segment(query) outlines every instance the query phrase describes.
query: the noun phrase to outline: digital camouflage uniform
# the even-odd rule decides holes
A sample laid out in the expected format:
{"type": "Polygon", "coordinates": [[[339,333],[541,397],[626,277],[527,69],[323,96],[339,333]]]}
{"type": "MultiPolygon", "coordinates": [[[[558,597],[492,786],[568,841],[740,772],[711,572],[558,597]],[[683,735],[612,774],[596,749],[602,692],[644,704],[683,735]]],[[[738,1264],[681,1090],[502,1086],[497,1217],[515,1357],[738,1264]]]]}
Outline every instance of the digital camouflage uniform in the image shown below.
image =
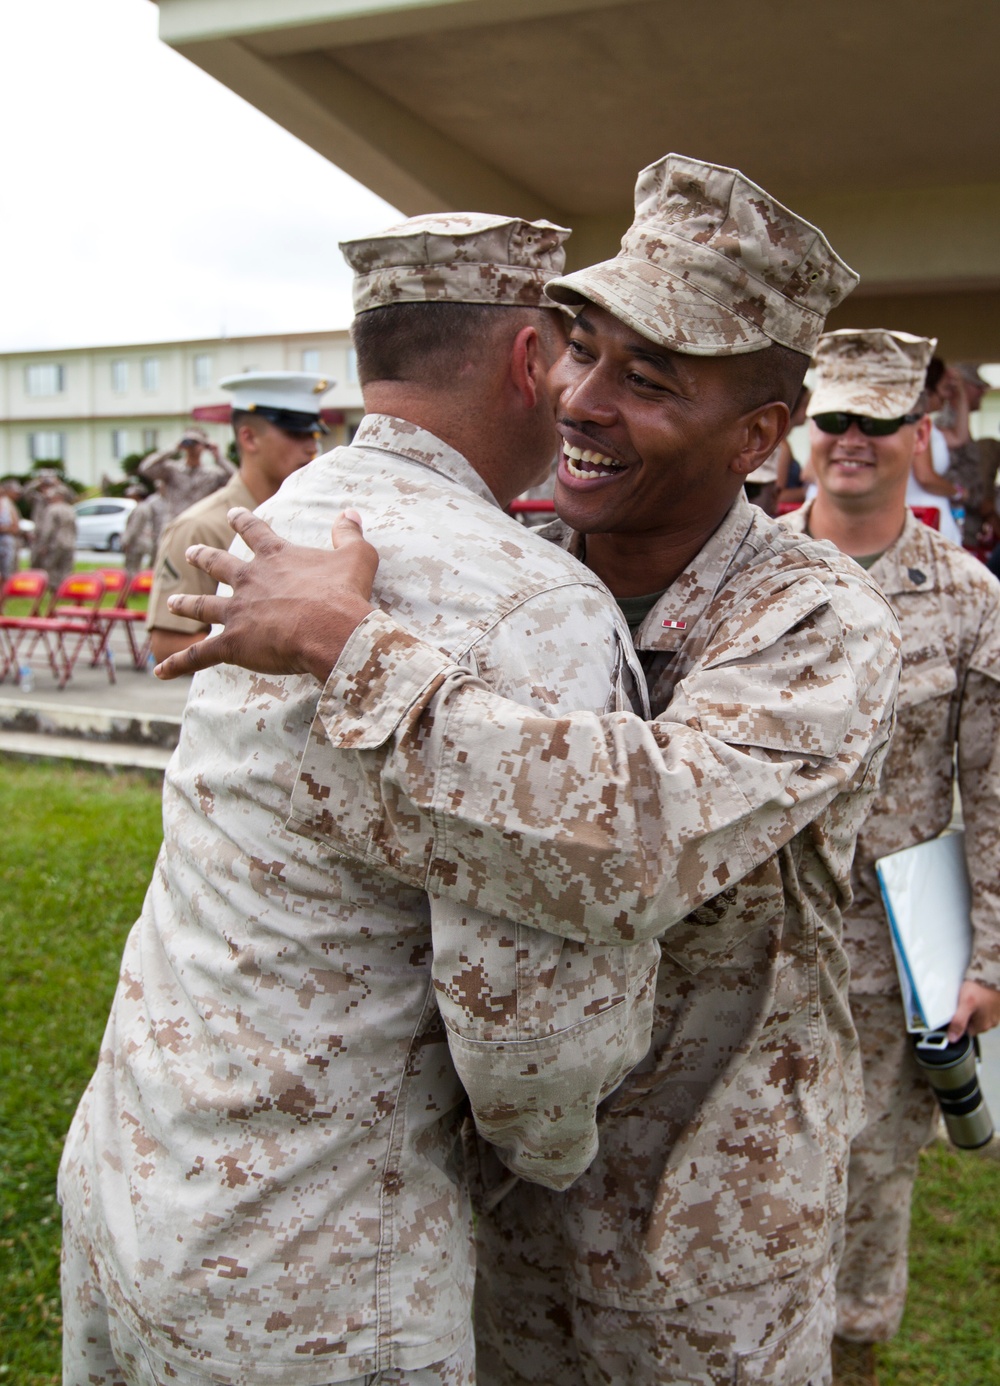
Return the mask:
{"type": "MultiPolygon", "coordinates": [[[[168,523],[183,511],[226,484],[236,469],[224,456],[215,457],[206,445],[201,447],[197,466],[190,468],[184,456],[176,456],[179,444],[173,448],[164,449],[147,457],[139,464],[138,474],[152,484],[163,482],[164,525],[168,523]]],[[[184,436],[196,436],[201,430],[189,429],[184,436]]]]}
{"type": "Polygon", "coordinates": [[[659,937],[662,949],[652,1049],[603,1108],[598,1158],[566,1193],[556,1196],[520,1184],[480,1221],[482,1277],[477,1292],[481,1382],[759,1381],[797,1383],[825,1381],[832,1314],[828,1264],[844,1206],[847,1143],[862,1116],[856,1048],[846,1001],[847,967],[840,940],[840,910],[847,904],[854,838],[875,786],[889,731],[898,656],[892,614],[860,568],[827,545],[801,544],[740,497],[715,535],[657,604],[636,634],[656,721],[618,715],[544,720],[498,698],[377,613],[356,630],[327,685],[293,794],[294,822],[337,848],[386,865],[413,884],[511,919],[525,918],[580,942],[659,937]],[[339,749],[370,723],[371,775],[379,775],[385,810],[373,833],[327,810],[345,797],[339,749]],[[691,1374],[657,1375],[673,1359],[691,1374]],[[741,1346],[737,1379],[729,1334],[741,1346]],[[722,1355],[704,1360],[709,1337],[722,1355]]]}
{"type": "MultiPolygon", "coordinates": [[[[481,1219],[477,1325],[481,1386],[765,1382],[778,1386],[822,1386],[829,1378],[833,1307],[831,1260],[839,1242],[849,1138],[860,1122],[860,1082],[840,934],[855,836],[874,790],[889,732],[898,661],[894,621],[881,595],[850,559],[807,541],[802,547],[741,498],[637,630],[655,719],[525,716],[377,614],[355,632],[329,682],[292,799],[299,827],[473,907],[533,921],[581,942],[658,937],[663,949],[652,1050],[603,1107],[599,1156],[566,1194],[496,1186],[481,1219]],[[360,836],[323,805],[341,801],[335,755],[384,706],[394,711],[371,758],[386,807],[375,832],[360,836]]],[[[737,172],[671,154],[638,175],[635,219],[616,258],[549,284],[548,294],[566,305],[595,302],[651,342],[694,355],[735,356],[779,343],[806,354],[816,345],[825,315],[857,281],[819,233],[737,172]]]]}
{"type": "Polygon", "coordinates": [[[45,570],[48,576],[50,588],[54,592],[65,578],[73,572],[76,543],[76,524],[74,507],[60,495],[45,504],[39,513],[32,548],[32,565],[45,570]]]}
{"type": "Polygon", "coordinates": [[[257,503],[237,471],[222,487],[205,496],[173,519],[164,529],[155,558],[154,579],[148,610],[147,627],[187,634],[204,633],[208,627],[171,612],[167,605],[168,597],[176,593],[209,594],[215,593],[217,584],[210,576],[187,562],[185,552],[190,545],[197,543],[228,549],[235,535],[226,518],[230,509],[237,505],[253,510],[257,503]]]}
{"type": "Polygon", "coordinates": [[[145,566],[151,566],[155,563],[163,522],[163,498],[157,490],[139,502],[128,517],[122,540],[126,577],[129,581],[145,566]]]}
{"type": "MultiPolygon", "coordinates": [[[[473,1225],[460,1130],[468,1109],[512,1170],[561,1188],[595,1153],[597,1105],[648,1048],[657,945],[583,945],[443,900],[285,828],[302,753],[322,732],[319,685],[310,677],[263,677],[224,666],[196,676],[164,792],[164,843],[141,917],[131,933],[97,1071],[72,1123],[60,1175],[68,1248],[65,1281],[67,1386],[110,1386],[117,1378],[108,1351],[94,1367],[95,1320],[144,1383],[310,1386],[370,1377],[390,1386],[470,1386],[473,1225]]],[[[295,473],[260,511],[278,531],[308,545],[329,546],[332,518],[347,505],[361,505],[383,548],[377,594],[440,650],[536,712],[624,706],[641,684],[625,626],[600,581],[503,514],[470,463],[430,433],[399,419],[368,416],[353,442],[295,473]]],[[[378,834],[382,811],[361,751],[337,759],[350,774],[325,806],[364,837],[378,834]]],[[[550,278],[563,232],[533,250],[550,278]]],[[[397,718],[383,710],[375,731],[388,736],[397,718]]]]}
{"type": "MultiPolygon", "coordinates": [[[[939,1115],[936,1102],[912,1055],[885,914],[873,865],[879,857],[937,836],[951,822],[956,760],[972,889],[974,944],[968,978],[1000,989],[1000,586],[983,565],[908,514],[901,537],[869,569],[892,605],[901,629],[903,658],[896,728],[873,809],[860,834],[852,878],[854,901],[845,915],[845,942],[851,967],[850,998],[861,1046],[868,1121],[851,1149],[846,1247],[838,1282],[838,1335],[859,1342],[884,1341],[898,1330],[906,1297],[909,1211],[919,1149],[932,1136],[939,1115]]],[[[800,533],[808,523],[808,506],[782,521],[800,533]]]]}

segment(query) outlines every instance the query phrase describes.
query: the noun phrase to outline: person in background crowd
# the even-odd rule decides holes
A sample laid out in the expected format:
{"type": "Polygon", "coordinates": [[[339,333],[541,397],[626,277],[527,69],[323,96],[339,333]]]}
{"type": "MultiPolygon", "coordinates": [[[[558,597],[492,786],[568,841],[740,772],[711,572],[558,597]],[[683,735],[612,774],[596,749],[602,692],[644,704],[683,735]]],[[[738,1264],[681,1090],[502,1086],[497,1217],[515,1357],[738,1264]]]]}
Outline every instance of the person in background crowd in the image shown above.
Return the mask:
{"type": "Polygon", "coordinates": [[[874,806],[860,833],[852,871],[853,900],[844,917],[844,940],[850,962],[850,1002],[860,1041],[867,1113],[865,1126],[851,1144],[845,1246],[837,1282],[837,1332],[834,1381],[845,1386],[873,1386],[876,1380],[873,1345],[895,1335],[903,1313],[907,1280],[909,1212],[919,1150],[931,1138],[938,1120],[937,1101],[914,1059],[875,870],[876,858],[940,835],[952,819],[955,778],[960,790],[972,895],[974,943],[970,964],[949,1029],[950,1038],[984,1033],[1000,1019],[1000,585],[977,560],[915,519],[907,507],[907,485],[914,454],[927,446],[930,428],[922,393],[933,342],[904,333],[851,329],[824,335],[817,350],[811,429],[811,462],[818,489],[815,500],[782,520],[792,531],[831,541],[869,570],[889,600],[903,632],[903,657],[897,723],[874,806]]]}
{"type": "Polygon", "coordinates": [[[155,574],[146,623],[153,653],[157,661],[205,637],[209,627],[180,617],[169,610],[168,597],[179,591],[214,591],[214,583],[185,560],[186,549],[195,542],[227,547],[234,537],[226,516],[233,506],[255,507],[275,494],[285,479],[316,456],[318,437],[326,430],[320,417],[320,398],[329,388],[329,382],[321,376],[292,372],[246,372],[219,382],[231,394],[233,432],[240,463],[227,482],[188,507],[167,523],[155,553],[155,574]]]}
{"type": "Polygon", "coordinates": [[[482,1386],[765,1382],[785,1386],[827,1381],[833,1321],[833,1263],[841,1231],[848,1140],[860,1123],[860,1080],[840,936],[854,844],[888,742],[898,663],[895,618],[859,566],[829,547],[791,536],[745,499],[742,485],[783,436],[826,314],[857,282],[821,234],[736,171],[671,154],[639,174],[635,219],[616,258],[549,283],[548,296],[578,310],[566,352],[551,372],[562,444],[554,499],[563,521],[547,531],[610,586],[627,618],[648,682],[654,722],[626,714],[547,717],[496,697],[472,671],[408,632],[368,602],[376,555],[348,518],[335,527],[345,546],[334,555],[287,544],[248,514],[236,521],[257,555],[193,554],[236,595],[175,600],[181,609],[235,625],[175,658],[180,671],[232,657],[252,668],[309,670],[323,684],[321,725],[291,791],[295,822],[333,850],[372,861],[453,901],[592,942],[658,937],[662,950],[652,1050],[604,1105],[596,1160],[565,1193],[501,1184],[479,1219],[478,1368],[482,1386]],[[342,812],[361,743],[366,774],[385,807],[367,823],[342,812]]]}
{"type": "Polygon", "coordinates": [[[949,371],[940,357],[932,357],[927,368],[922,404],[930,423],[927,442],[914,450],[910,478],[907,488],[906,501],[909,507],[920,507],[937,512],[937,530],[946,538],[960,546],[963,541],[962,530],[952,512],[952,504],[959,505],[964,499],[964,492],[960,484],[951,476],[951,456],[945,435],[929,416],[943,408],[950,397],[959,393],[960,385],[958,374],[949,371]]]}
{"type": "Polygon", "coordinates": [[[175,445],[150,454],[138,465],[137,474],[150,485],[162,482],[165,523],[169,523],[182,511],[223,486],[233,475],[235,468],[199,426],[189,425],[175,445]]]}
{"type": "Polygon", "coordinates": [[[16,503],[21,493],[21,485],[13,480],[0,481],[0,583],[5,582],[17,569],[18,557],[20,545],[20,523],[21,517],[16,503]]]}
{"type": "Polygon", "coordinates": [[[1000,456],[1000,440],[993,438],[972,439],[968,425],[969,416],[980,410],[983,396],[991,387],[973,363],[959,362],[953,368],[958,378],[959,388],[951,395],[951,407],[940,422],[943,430],[949,437],[953,472],[963,491],[965,512],[963,530],[963,541],[967,546],[992,547],[1000,538],[1000,525],[996,510],[996,485],[1000,456]]]}
{"type": "Polygon", "coordinates": [[[126,584],[130,583],[138,571],[151,564],[155,555],[152,539],[152,516],[147,504],[158,492],[150,494],[145,487],[139,484],[127,486],[124,496],[137,502],[128,516],[122,538],[126,584]]]}
{"type": "Polygon", "coordinates": [[[32,566],[46,571],[53,593],[73,569],[76,543],[76,527],[75,512],[67,497],[72,494],[60,479],[51,476],[43,479],[37,488],[43,506],[38,513],[32,548],[32,566]]]}

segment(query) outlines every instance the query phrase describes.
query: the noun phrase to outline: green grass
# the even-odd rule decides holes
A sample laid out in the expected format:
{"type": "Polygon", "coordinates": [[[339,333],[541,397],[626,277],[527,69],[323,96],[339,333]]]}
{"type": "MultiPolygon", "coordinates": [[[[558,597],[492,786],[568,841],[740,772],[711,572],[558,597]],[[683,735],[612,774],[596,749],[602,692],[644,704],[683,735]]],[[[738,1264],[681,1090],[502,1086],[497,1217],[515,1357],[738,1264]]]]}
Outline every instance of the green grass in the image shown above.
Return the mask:
{"type": "Polygon", "coordinates": [[[59,1210],[55,1198],[55,1179],[61,1145],[76,1104],[94,1066],[116,979],[124,939],[141,906],[161,836],[159,785],[143,779],[0,759],[0,936],[2,940],[0,996],[0,1382],[18,1386],[43,1386],[59,1381],[59,1210]]]}
{"type": "Polygon", "coordinates": [[[960,1152],[940,1141],[923,1153],[911,1228],[910,1289],[906,1312],[899,1337],[878,1350],[880,1386],[993,1386],[1000,1381],[1000,1153],[996,1141],[983,1152],[960,1152]]]}
{"type": "MultiPolygon", "coordinates": [[[[124,938],[140,908],[160,839],[159,788],[145,779],[0,759],[0,816],[4,841],[0,859],[0,934],[3,962],[0,1013],[0,1386],[56,1386],[60,1373],[58,1279],[59,1213],[55,1198],[55,1178],[61,1144],[75,1105],[92,1071],[114,987],[124,938]]],[[[1000,1151],[958,1153],[940,1142],[924,1153],[914,1212],[909,1304],[900,1337],[879,1350],[881,1386],[989,1386],[1000,1381],[1000,1334],[996,1333],[1000,1294],[1000,1151]]]]}

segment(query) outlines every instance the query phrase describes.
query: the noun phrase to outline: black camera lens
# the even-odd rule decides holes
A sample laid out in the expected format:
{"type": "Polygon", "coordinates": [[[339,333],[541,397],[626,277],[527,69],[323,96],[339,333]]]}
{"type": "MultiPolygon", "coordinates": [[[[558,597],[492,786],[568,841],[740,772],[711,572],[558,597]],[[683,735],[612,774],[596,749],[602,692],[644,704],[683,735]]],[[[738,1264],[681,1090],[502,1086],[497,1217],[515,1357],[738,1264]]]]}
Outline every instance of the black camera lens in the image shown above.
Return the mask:
{"type": "Polygon", "coordinates": [[[993,1137],[993,1123],[980,1087],[978,1069],[978,1044],[966,1034],[954,1043],[949,1043],[946,1032],[939,1029],[914,1037],[914,1051],[917,1062],[926,1075],[937,1098],[950,1139],[958,1148],[975,1149],[987,1144],[993,1137]]]}

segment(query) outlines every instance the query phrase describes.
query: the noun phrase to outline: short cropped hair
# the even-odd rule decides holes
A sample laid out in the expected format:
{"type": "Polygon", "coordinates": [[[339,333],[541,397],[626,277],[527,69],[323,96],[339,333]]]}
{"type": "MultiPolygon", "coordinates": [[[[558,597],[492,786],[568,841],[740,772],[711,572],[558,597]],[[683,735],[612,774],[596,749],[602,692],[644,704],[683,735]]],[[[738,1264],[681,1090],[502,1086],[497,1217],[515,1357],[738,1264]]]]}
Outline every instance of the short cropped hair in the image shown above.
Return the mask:
{"type": "Polygon", "coordinates": [[[809,355],[773,342],[769,347],[750,353],[730,358],[741,366],[738,405],[742,412],[748,412],[773,402],[784,402],[791,412],[797,403],[810,362],[809,355]]]}
{"type": "Polygon", "coordinates": [[[250,425],[258,434],[267,423],[267,419],[251,411],[233,408],[231,412],[231,424],[235,437],[240,427],[244,425],[250,425]]]}
{"type": "Polygon", "coordinates": [[[535,325],[542,335],[552,329],[553,310],[508,305],[463,303],[444,301],[384,305],[357,315],[350,329],[357,359],[358,379],[362,386],[374,381],[405,381],[426,384],[445,384],[464,361],[475,360],[494,347],[499,330],[506,328],[512,336],[524,325],[535,325]]]}

